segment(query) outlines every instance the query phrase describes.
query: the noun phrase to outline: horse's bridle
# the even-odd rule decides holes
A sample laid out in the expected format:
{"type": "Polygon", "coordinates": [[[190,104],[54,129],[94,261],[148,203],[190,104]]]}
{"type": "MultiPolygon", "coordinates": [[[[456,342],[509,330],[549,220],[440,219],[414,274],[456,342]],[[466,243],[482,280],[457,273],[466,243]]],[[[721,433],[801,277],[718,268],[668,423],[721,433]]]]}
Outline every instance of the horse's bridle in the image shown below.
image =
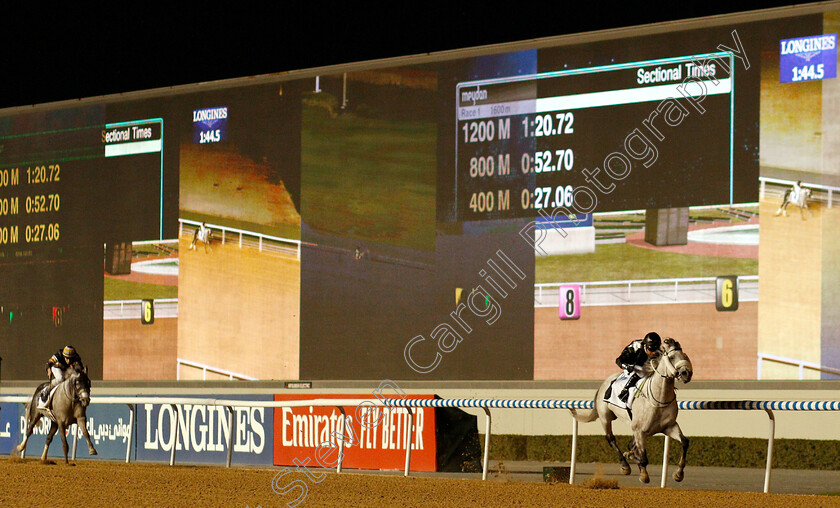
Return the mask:
{"type": "MultiPolygon", "coordinates": [[[[653,393],[649,383],[648,385],[647,394],[657,405],[657,407],[667,407],[676,400],[676,393],[671,401],[664,402],[657,400],[653,393]]],[[[661,357],[667,358],[667,360],[671,367],[677,373],[678,369],[672,360],[670,354],[682,348],[677,347],[673,347],[670,351],[662,353],[661,357]]],[[[659,365],[663,362],[658,362],[654,368],[654,372],[662,378],[667,378],[670,376],[659,373],[659,365]]]]}
{"type": "Polygon", "coordinates": [[[81,378],[77,375],[68,377],[68,381],[70,381],[72,377],[72,382],[68,382],[68,386],[67,390],[71,390],[70,384],[72,387],[72,400],[75,402],[82,402],[82,398],[80,396],[80,392],[85,392],[85,390],[79,390],[77,387],[77,383],[81,383],[81,378]]]}
{"type": "MultiPolygon", "coordinates": [[[[675,377],[679,376],[679,368],[684,364],[689,362],[686,360],[682,360],[678,362],[674,363],[671,357],[671,354],[677,351],[682,351],[682,348],[676,345],[667,352],[663,352],[662,356],[667,358],[668,362],[673,370],[677,373],[675,377]]],[[[654,371],[662,377],[667,378],[668,376],[660,373],[658,369],[660,362],[654,367],[654,371]]]]}

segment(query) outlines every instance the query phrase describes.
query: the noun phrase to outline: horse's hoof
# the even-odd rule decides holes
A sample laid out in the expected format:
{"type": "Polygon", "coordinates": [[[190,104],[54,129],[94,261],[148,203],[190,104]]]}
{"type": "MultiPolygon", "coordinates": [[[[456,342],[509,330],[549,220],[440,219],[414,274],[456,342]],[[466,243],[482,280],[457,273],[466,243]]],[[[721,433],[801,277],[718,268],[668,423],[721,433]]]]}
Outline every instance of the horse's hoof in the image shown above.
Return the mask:
{"type": "Polygon", "coordinates": [[[646,484],[650,482],[650,480],[649,476],[641,476],[639,479],[641,483],[642,483],[646,484]]]}
{"type": "Polygon", "coordinates": [[[622,474],[625,475],[630,475],[631,473],[631,468],[628,466],[622,466],[621,469],[622,474]]]}
{"type": "Polygon", "coordinates": [[[683,480],[684,476],[685,475],[681,472],[675,472],[673,476],[673,478],[676,482],[680,482],[683,480]]]}
{"type": "Polygon", "coordinates": [[[94,456],[94,455],[98,455],[98,452],[94,449],[90,449],[89,451],[89,455],[94,456]]]}

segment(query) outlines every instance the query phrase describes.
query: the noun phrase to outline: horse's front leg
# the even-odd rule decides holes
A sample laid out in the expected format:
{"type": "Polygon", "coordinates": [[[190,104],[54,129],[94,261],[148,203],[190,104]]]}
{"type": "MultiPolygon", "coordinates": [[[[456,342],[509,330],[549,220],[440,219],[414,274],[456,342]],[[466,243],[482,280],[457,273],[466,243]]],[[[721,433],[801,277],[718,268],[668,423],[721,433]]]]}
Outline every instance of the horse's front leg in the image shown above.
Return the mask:
{"type": "Polygon", "coordinates": [[[612,422],[607,420],[601,419],[602,425],[604,429],[607,442],[614,449],[618,455],[622,474],[629,475],[631,471],[631,469],[624,455],[621,451],[617,444],[615,436],[612,430],[612,422]]]}
{"type": "Polygon", "coordinates": [[[673,475],[674,480],[678,482],[682,481],[684,477],[684,470],[686,463],[687,452],[689,445],[689,439],[683,435],[678,424],[676,422],[671,426],[665,430],[665,434],[672,439],[679,441],[682,446],[682,451],[680,460],[678,464],[678,470],[673,475]]]}
{"type": "Polygon", "coordinates": [[[646,452],[646,436],[641,432],[634,432],[635,449],[635,453],[638,458],[638,464],[640,472],[640,476],[639,478],[642,483],[649,483],[650,479],[646,467],[648,464],[648,460],[646,452]]]}
{"type": "Polygon", "coordinates": [[[69,452],[69,446],[67,441],[66,430],[67,430],[64,424],[59,424],[59,435],[61,440],[63,453],[65,460],[65,464],[69,464],[68,454],[69,452]]]}
{"type": "Polygon", "coordinates": [[[54,436],[58,430],[58,424],[54,422],[51,422],[50,429],[45,442],[45,446],[42,454],[41,461],[46,464],[48,452],[49,447],[54,436]]]}
{"type": "Polygon", "coordinates": [[[89,432],[86,426],[86,417],[77,417],[77,426],[80,427],[89,447],[89,455],[93,456],[98,454],[94,447],[94,446],[90,437],[89,432]]]}

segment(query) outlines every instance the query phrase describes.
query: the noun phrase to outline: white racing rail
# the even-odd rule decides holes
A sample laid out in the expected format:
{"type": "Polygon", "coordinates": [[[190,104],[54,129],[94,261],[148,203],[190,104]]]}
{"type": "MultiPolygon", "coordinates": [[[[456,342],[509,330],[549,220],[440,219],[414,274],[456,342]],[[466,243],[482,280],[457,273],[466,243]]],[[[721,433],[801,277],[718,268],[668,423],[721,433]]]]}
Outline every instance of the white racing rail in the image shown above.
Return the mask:
{"type": "MultiPolygon", "coordinates": [[[[814,201],[826,202],[828,208],[832,208],[836,204],[836,195],[840,193],[840,187],[830,186],[812,183],[802,182],[801,187],[812,189],[811,200],[814,201]]],[[[768,189],[769,185],[781,186],[791,188],[796,181],[765,177],[759,177],[760,184],[759,195],[761,199],[768,195],[772,195],[776,197],[783,197],[784,191],[780,192],[774,191],[770,193],[768,189]]]]}
{"type": "MultiPolygon", "coordinates": [[[[132,300],[110,300],[102,302],[104,307],[103,312],[105,320],[128,319],[140,318],[142,311],[142,304],[143,300],[137,299],[132,300]]],[[[154,299],[154,309],[156,318],[178,318],[178,298],[164,298],[162,299],[154,299]]]]}
{"type": "MultiPolygon", "coordinates": [[[[233,437],[235,430],[234,407],[336,407],[345,416],[344,407],[370,406],[408,409],[410,417],[406,440],[410,440],[413,433],[414,413],[410,408],[429,407],[482,408],[487,415],[484,446],[482,479],[486,480],[487,475],[491,429],[491,408],[518,409],[591,409],[594,405],[592,400],[508,400],[486,399],[393,399],[360,400],[356,399],[317,399],[293,401],[258,401],[170,397],[91,397],[91,403],[102,404],[127,404],[130,410],[129,427],[130,431],[126,446],[126,462],[130,462],[130,454],[135,423],[134,404],[159,404],[172,406],[176,420],[172,424],[173,444],[170,456],[170,465],[174,465],[179,431],[177,406],[186,404],[224,407],[228,410],[227,467],[231,466],[233,437]]],[[[764,410],[770,419],[764,487],[764,492],[769,493],[775,429],[774,411],[840,411],[840,400],[832,401],[679,401],[679,410],[764,410]]],[[[572,417],[573,425],[569,483],[573,485],[575,478],[578,426],[578,421],[572,417]]],[[[661,487],[665,488],[667,475],[669,439],[665,436],[661,487]]],[[[0,402],[15,403],[28,403],[30,396],[0,396],[0,402]]],[[[408,476],[412,446],[406,446],[406,454],[404,476],[408,476]]],[[[341,472],[344,442],[339,438],[339,461],[336,468],[337,473],[341,472]]],[[[74,430],[73,456],[75,460],[79,432],[74,430]]]]}
{"type": "Polygon", "coordinates": [[[759,352],[758,354],[757,373],[757,379],[762,380],[762,365],[763,361],[767,361],[787,365],[798,367],[798,380],[804,380],[804,369],[807,369],[819,372],[831,374],[835,376],[840,376],[840,370],[812,362],[759,352]]]}
{"type": "MultiPolygon", "coordinates": [[[[550,283],[535,284],[535,307],[559,307],[559,287],[565,285],[580,285],[581,306],[653,305],[662,304],[715,303],[715,277],[692,277],[686,278],[642,279],[609,281],[550,283]]],[[[738,276],[739,302],[758,302],[758,275],[738,276]]]]}
{"type": "Polygon", "coordinates": [[[255,381],[259,379],[247,375],[208,365],[180,358],[177,358],[177,363],[176,380],[180,380],[180,370],[181,366],[191,367],[202,371],[202,380],[206,380],[207,372],[220,375],[227,376],[229,380],[248,380],[255,381]]]}
{"type": "MultiPolygon", "coordinates": [[[[293,239],[278,237],[214,224],[206,223],[207,227],[212,230],[214,242],[218,238],[223,245],[232,243],[237,244],[240,249],[244,246],[256,249],[260,252],[271,252],[293,254],[300,261],[301,241],[293,239]]],[[[185,231],[189,234],[202,224],[200,222],[179,218],[179,236],[183,235],[185,231]]]]}

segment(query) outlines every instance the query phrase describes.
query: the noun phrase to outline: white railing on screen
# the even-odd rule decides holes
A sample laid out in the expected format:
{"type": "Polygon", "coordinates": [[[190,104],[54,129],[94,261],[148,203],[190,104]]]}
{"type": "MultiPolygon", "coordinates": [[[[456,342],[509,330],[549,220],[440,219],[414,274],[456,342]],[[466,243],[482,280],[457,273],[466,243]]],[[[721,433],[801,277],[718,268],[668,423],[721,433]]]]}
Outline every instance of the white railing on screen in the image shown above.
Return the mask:
{"type": "MultiPolygon", "coordinates": [[[[835,193],[840,193],[840,187],[831,186],[812,183],[802,182],[801,186],[810,189],[819,191],[826,194],[825,199],[813,192],[812,193],[811,199],[817,201],[825,201],[828,208],[832,208],[835,193]]],[[[759,195],[761,199],[768,195],[767,188],[767,184],[771,184],[780,185],[786,187],[792,187],[795,182],[794,180],[790,180],[765,177],[759,177],[760,184],[759,195]]],[[[782,197],[783,194],[773,193],[777,197],[782,197]]]]}
{"type": "Polygon", "coordinates": [[[807,369],[819,372],[831,374],[840,377],[840,369],[823,366],[817,363],[775,355],[767,353],[762,353],[757,353],[758,358],[757,369],[757,379],[762,380],[762,363],[765,361],[798,367],[798,380],[804,380],[804,370],[807,369]]]}
{"type": "MultiPolygon", "coordinates": [[[[535,284],[535,307],[558,307],[559,301],[557,293],[561,285],[580,285],[581,306],[599,306],[657,304],[708,303],[715,301],[715,285],[716,277],[687,277],[685,278],[639,279],[627,280],[549,283],[535,284]],[[611,301],[599,302],[592,301],[597,297],[612,297],[611,301]]],[[[737,277],[739,282],[746,283],[742,290],[753,290],[756,296],[740,295],[738,301],[745,302],[757,301],[757,293],[758,275],[745,275],[737,277]]]]}
{"type": "MultiPolygon", "coordinates": [[[[132,299],[130,300],[109,300],[103,302],[104,308],[104,319],[108,320],[113,319],[129,319],[140,318],[143,299],[132,299]]],[[[160,318],[178,318],[178,298],[161,298],[153,300],[155,307],[155,317],[160,318]]]]}
{"type": "Polygon", "coordinates": [[[256,381],[258,378],[253,377],[227,370],[180,358],[177,358],[177,363],[176,380],[180,380],[180,367],[183,366],[194,368],[202,371],[202,380],[206,380],[207,371],[208,372],[225,376],[232,380],[247,380],[256,381]]]}
{"type": "MultiPolygon", "coordinates": [[[[237,244],[240,248],[244,246],[257,249],[260,252],[276,252],[293,254],[300,260],[301,241],[299,240],[285,238],[268,235],[215,224],[207,223],[206,226],[212,230],[215,238],[219,238],[222,244],[228,244],[233,243],[237,244]]],[[[201,226],[202,222],[179,218],[179,237],[183,234],[185,225],[192,227],[196,227],[201,226]]]]}

